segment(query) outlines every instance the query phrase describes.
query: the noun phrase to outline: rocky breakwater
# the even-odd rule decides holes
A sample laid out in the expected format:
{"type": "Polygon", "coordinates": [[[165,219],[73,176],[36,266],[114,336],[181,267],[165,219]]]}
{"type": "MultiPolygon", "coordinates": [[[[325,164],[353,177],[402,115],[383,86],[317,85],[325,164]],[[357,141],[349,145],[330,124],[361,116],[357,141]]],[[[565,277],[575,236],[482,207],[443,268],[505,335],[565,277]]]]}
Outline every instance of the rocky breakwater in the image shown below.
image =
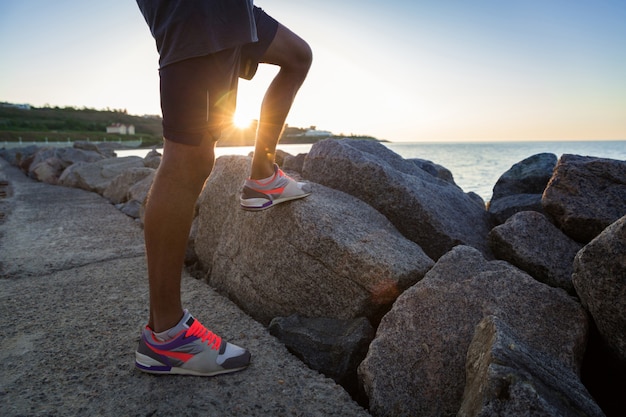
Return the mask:
{"type": "MultiPolygon", "coordinates": [[[[429,161],[405,160],[378,143],[328,140],[314,145],[308,155],[285,161],[285,166],[302,167],[300,174],[314,192],[310,197],[261,213],[248,213],[235,209],[239,186],[246,175],[249,159],[235,157],[219,161],[200,202],[195,243],[203,278],[235,299],[244,310],[264,323],[275,314],[291,316],[273,318],[269,328],[310,365],[342,381],[329,370],[328,359],[344,348],[344,362],[334,362],[338,370],[359,347],[342,347],[343,340],[370,341],[353,335],[359,319],[367,317],[378,330],[356,372],[371,413],[377,416],[418,415],[526,415],[534,413],[549,415],[614,415],[622,406],[619,394],[607,395],[607,386],[624,387],[623,360],[615,353],[600,375],[590,375],[595,348],[585,355],[590,344],[608,347],[611,337],[596,337],[597,320],[589,305],[580,299],[572,279],[575,259],[589,243],[567,233],[548,201],[551,186],[567,182],[604,184],[596,189],[606,189],[606,175],[597,169],[597,177],[584,174],[584,181],[572,178],[566,155],[558,163],[555,155],[535,155],[505,174],[497,189],[505,195],[533,195],[530,208],[526,199],[510,199],[506,213],[496,219],[474,195],[467,195],[429,161]],[[409,264],[420,258],[408,241],[419,246],[436,264],[420,279],[403,292],[405,280],[389,266],[400,248],[409,264]],[[383,214],[405,240],[401,240],[389,230],[376,214],[383,214]],[[377,313],[391,307],[378,324],[377,313]],[[381,236],[377,243],[361,236],[381,236]],[[320,329],[321,321],[329,330],[320,329]]],[[[602,160],[616,189],[626,176],[616,173],[626,162],[602,160]]],[[[606,269],[612,285],[624,292],[623,268],[619,263],[606,269]]],[[[621,315],[609,309],[607,332],[622,333],[621,315]]],[[[607,265],[621,260],[618,248],[606,259],[596,250],[593,258],[607,265]]],[[[611,223],[618,224],[626,213],[626,192],[611,223]]],[[[599,194],[589,196],[596,205],[616,205],[599,194]]],[[[614,233],[607,239],[621,248],[625,237],[614,233]]],[[[611,301],[619,312],[625,310],[618,296],[611,301]]],[[[424,263],[420,267],[411,278],[420,277],[424,263]]]]}
{"type": "MultiPolygon", "coordinates": [[[[536,154],[511,167],[497,183],[488,209],[476,195],[464,193],[455,183],[449,171],[427,160],[405,160],[377,142],[327,140],[314,145],[308,155],[284,156],[284,166],[299,171],[290,173],[307,181],[313,195],[263,212],[252,213],[238,209],[238,193],[249,168],[250,158],[232,156],[219,158],[200,198],[187,258],[196,275],[237,302],[244,311],[264,324],[307,364],[340,382],[375,416],[451,415],[468,416],[530,415],[619,416],[626,407],[626,247],[626,161],[567,155],[536,154]]],[[[100,193],[138,218],[159,157],[153,153],[149,159],[129,159],[127,165],[99,158],[59,172],[56,183],[84,187],[100,193]],[[80,174],[86,181],[65,181],[80,174]],[[120,168],[114,175],[106,166],[120,168]]]]}
{"type": "Polygon", "coordinates": [[[154,149],[144,158],[130,156],[118,158],[111,144],[97,144],[86,142],[76,142],[73,147],[63,148],[29,146],[22,148],[0,149],[0,157],[23,170],[29,177],[45,183],[79,188],[101,194],[129,216],[140,220],[142,208],[148,193],[154,173],[160,162],[160,155],[154,149]]]}

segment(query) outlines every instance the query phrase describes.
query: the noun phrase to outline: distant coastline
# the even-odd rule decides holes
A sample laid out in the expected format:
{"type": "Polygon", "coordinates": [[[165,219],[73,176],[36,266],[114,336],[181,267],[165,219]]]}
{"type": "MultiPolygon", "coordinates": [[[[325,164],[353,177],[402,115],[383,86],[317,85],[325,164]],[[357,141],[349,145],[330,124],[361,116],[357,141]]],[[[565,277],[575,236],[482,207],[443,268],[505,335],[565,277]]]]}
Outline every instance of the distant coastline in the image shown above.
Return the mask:
{"type": "MultiPolygon", "coordinates": [[[[38,108],[25,104],[17,104],[2,102],[0,106],[0,146],[16,146],[34,144],[44,146],[69,146],[76,141],[107,142],[118,143],[120,148],[131,147],[150,147],[162,145],[162,120],[160,116],[154,115],[137,116],[128,114],[125,109],[113,109],[99,110],[87,108],[63,107],[46,107],[38,108]]],[[[367,135],[347,134],[335,134],[328,131],[318,130],[316,126],[305,128],[286,125],[281,138],[281,144],[312,144],[324,139],[342,137],[387,142],[367,135]]],[[[256,124],[252,123],[245,129],[233,128],[225,129],[217,146],[253,146],[255,141],[256,124]]]]}

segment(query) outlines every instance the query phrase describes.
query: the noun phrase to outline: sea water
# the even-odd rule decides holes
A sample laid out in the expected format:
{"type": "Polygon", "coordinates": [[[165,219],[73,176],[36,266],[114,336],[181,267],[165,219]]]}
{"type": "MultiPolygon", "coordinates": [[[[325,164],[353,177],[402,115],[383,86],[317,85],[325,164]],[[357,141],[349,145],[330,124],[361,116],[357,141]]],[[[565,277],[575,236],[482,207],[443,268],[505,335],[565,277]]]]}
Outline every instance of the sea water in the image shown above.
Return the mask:
{"type": "MultiPolygon", "coordinates": [[[[389,142],[383,144],[405,158],[418,158],[428,160],[443,166],[452,172],[456,184],[466,192],[474,192],[488,202],[491,198],[493,187],[500,176],[518,162],[538,153],[552,153],[559,157],[564,154],[572,154],[622,160],[626,160],[626,141],[555,141],[551,142],[469,142],[445,143],[389,142]]],[[[246,146],[242,147],[216,147],[216,156],[231,155],[248,155],[254,147],[246,146]]],[[[309,152],[312,144],[282,145],[278,148],[293,155],[309,152]]],[[[117,151],[118,156],[138,155],[144,157],[149,149],[117,151]]]]}
{"type": "Polygon", "coordinates": [[[622,160],[626,160],[626,141],[555,141],[553,142],[509,142],[473,143],[387,143],[388,147],[405,158],[417,158],[426,159],[443,166],[452,172],[455,182],[466,192],[475,192],[486,201],[490,200],[493,188],[500,176],[515,164],[533,155],[540,153],[552,153],[559,157],[564,154],[572,154],[622,160]]]}

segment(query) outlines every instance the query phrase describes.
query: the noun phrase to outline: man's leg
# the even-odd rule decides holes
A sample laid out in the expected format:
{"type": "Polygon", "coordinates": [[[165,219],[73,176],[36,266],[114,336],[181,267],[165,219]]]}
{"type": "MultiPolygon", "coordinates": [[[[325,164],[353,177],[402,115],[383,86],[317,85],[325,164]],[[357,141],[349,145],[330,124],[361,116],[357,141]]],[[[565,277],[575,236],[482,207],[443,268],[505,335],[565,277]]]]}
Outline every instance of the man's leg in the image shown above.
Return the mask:
{"type": "Polygon", "coordinates": [[[284,26],[279,24],[275,37],[267,50],[262,57],[261,62],[280,66],[280,70],[270,85],[265,95],[262,105],[256,140],[251,172],[251,179],[264,179],[273,175],[276,149],[286,119],[298,91],[305,79],[312,62],[312,50],[306,42],[284,26]]]}
{"type": "Polygon", "coordinates": [[[149,327],[156,332],[161,332],[171,328],[179,322],[183,315],[180,296],[180,285],[185,253],[196,201],[214,164],[214,150],[215,142],[208,142],[198,146],[191,146],[165,140],[162,160],[152,186],[145,210],[144,228],[150,291],[150,316],[149,327]]]}
{"type": "Polygon", "coordinates": [[[246,368],[250,361],[250,354],[247,350],[223,340],[204,326],[181,306],[181,278],[185,254],[197,199],[214,165],[215,139],[219,138],[222,129],[233,118],[240,57],[240,48],[232,48],[201,57],[191,58],[160,68],[160,87],[163,118],[164,143],[163,156],[148,197],[144,219],[144,230],[150,294],[150,315],[148,325],[143,331],[135,355],[135,366],[142,371],[158,374],[177,374],[209,376],[237,371],[246,368]]]}
{"type": "Polygon", "coordinates": [[[185,250],[193,217],[196,200],[214,164],[214,141],[208,141],[197,147],[165,140],[163,156],[148,199],[144,221],[150,293],[150,318],[148,327],[143,331],[135,356],[136,367],[145,372],[160,374],[179,374],[203,376],[210,376],[242,370],[249,365],[251,355],[247,350],[225,341],[205,327],[181,306],[181,277],[185,250]]]}
{"type": "Polygon", "coordinates": [[[219,137],[224,124],[231,118],[234,111],[239,51],[232,49],[210,55],[185,60],[160,69],[160,87],[164,134],[165,138],[162,159],[149,195],[145,211],[144,228],[150,291],[150,310],[149,327],[157,333],[171,328],[179,322],[183,314],[180,297],[180,282],[184,261],[184,256],[197,198],[214,165],[215,139],[219,137]]]}

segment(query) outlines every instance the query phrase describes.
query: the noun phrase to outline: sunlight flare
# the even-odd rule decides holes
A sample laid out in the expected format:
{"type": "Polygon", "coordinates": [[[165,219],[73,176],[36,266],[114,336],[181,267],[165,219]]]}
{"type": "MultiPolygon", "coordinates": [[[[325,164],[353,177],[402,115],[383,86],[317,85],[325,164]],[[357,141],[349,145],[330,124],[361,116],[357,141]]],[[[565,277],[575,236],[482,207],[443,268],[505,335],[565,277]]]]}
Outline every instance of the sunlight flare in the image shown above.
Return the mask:
{"type": "Polygon", "coordinates": [[[241,129],[247,129],[251,127],[253,120],[249,116],[236,112],[233,117],[233,123],[236,128],[241,129]]]}

